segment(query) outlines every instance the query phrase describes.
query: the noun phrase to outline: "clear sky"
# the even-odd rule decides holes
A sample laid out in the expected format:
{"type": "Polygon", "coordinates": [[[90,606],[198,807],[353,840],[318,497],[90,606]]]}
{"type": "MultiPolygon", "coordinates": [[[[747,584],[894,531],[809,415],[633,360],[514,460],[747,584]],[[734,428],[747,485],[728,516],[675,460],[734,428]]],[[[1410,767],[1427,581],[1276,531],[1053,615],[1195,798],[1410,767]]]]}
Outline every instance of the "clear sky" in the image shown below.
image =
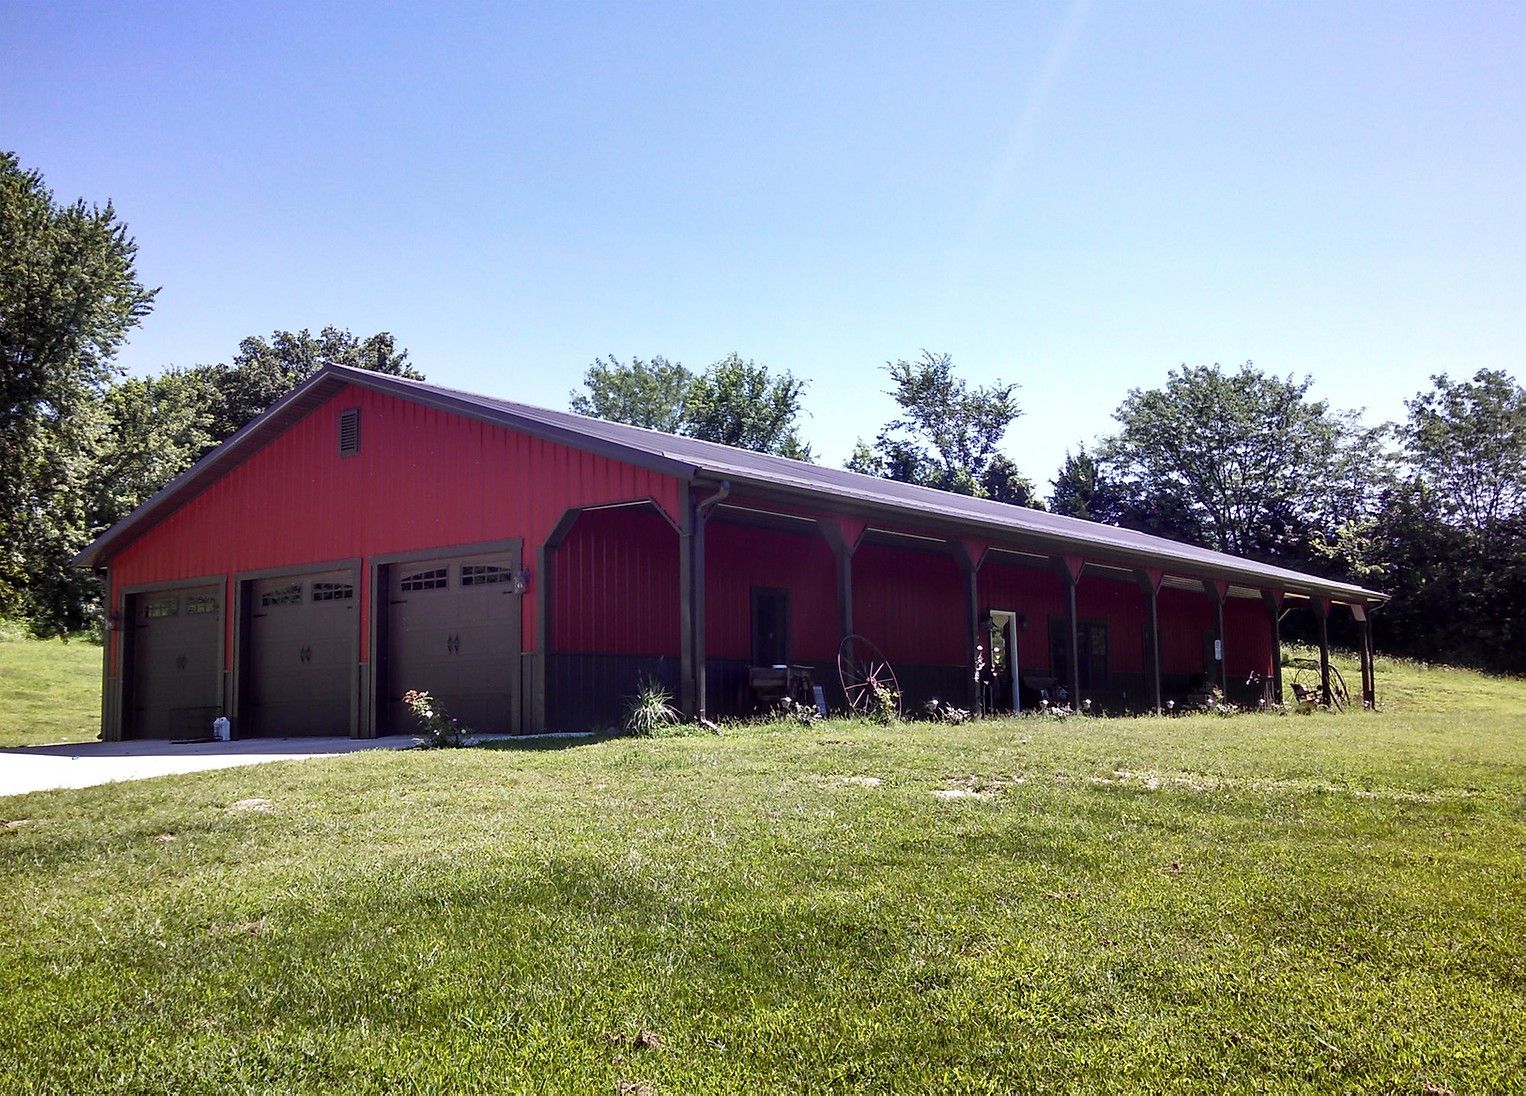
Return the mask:
{"type": "Polygon", "coordinates": [[[87,6],[7,0],[0,11],[0,144],[43,172],[59,199],[112,200],[138,239],[140,274],[163,292],[122,359],[133,372],[228,359],[242,336],[333,324],[364,334],[389,329],[434,381],[560,408],[593,357],[661,354],[700,367],[733,351],[809,379],[807,437],[834,464],[893,413],[879,365],[927,349],[950,352],[966,377],[1018,380],[1026,412],[1008,439],[1019,466],[1045,488],[1067,446],[1096,437],[1129,387],[1158,385],[1172,365],[1219,361],[1317,377],[1317,394],[1386,419],[1434,372],[1526,367],[1526,5],[1473,3],[684,4],[400,5],[197,3],[87,6]]]}

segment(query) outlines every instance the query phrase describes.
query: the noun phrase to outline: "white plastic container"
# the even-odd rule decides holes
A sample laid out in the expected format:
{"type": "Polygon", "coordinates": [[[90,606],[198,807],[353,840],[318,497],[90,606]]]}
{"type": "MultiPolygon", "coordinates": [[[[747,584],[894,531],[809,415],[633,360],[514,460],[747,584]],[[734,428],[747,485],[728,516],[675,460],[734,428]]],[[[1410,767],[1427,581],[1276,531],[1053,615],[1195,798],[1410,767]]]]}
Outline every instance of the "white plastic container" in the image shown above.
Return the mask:
{"type": "Polygon", "coordinates": [[[213,738],[218,741],[227,741],[231,740],[231,726],[230,722],[226,716],[220,716],[213,721],[212,727],[213,731],[213,738]]]}

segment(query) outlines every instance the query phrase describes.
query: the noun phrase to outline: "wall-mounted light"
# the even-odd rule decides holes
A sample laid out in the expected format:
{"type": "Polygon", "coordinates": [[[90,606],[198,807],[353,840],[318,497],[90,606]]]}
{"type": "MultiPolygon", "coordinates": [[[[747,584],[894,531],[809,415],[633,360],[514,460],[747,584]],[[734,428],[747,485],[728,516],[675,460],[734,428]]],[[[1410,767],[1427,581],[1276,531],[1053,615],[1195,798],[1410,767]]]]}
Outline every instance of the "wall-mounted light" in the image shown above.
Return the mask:
{"type": "Polygon", "coordinates": [[[106,620],[106,626],[108,631],[112,631],[119,630],[121,625],[121,612],[114,610],[107,613],[106,620]]]}
{"type": "Polygon", "coordinates": [[[514,571],[511,583],[511,589],[513,593],[521,595],[527,592],[530,582],[530,572],[524,568],[514,571]]]}

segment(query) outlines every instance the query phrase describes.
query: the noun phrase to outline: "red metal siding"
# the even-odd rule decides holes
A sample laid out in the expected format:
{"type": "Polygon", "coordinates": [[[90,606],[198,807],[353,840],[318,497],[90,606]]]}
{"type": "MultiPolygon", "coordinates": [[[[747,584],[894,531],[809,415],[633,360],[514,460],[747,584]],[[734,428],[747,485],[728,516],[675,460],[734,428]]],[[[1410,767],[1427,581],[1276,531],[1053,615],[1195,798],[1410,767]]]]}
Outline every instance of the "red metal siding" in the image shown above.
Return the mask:
{"type": "Polygon", "coordinates": [[[928,665],[961,666],[967,664],[967,615],[964,573],[950,554],[863,543],[853,556],[853,606],[855,631],[872,641],[890,661],[928,665]]]}
{"type": "Polygon", "coordinates": [[[1160,591],[1158,608],[1162,672],[1166,674],[1190,674],[1213,670],[1211,666],[1205,664],[1205,637],[1215,629],[1215,614],[1212,602],[1205,593],[1165,587],[1160,591]]]}
{"type": "Polygon", "coordinates": [[[1066,611],[1064,588],[1058,575],[1048,570],[1003,561],[999,554],[989,554],[979,572],[979,601],[982,613],[997,610],[1017,612],[1026,618],[1026,627],[1018,636],[1019,665],[1024,673],[1046,671],[1052,667],[1048,638],[1048,619],[1052,616],[1063,616],[1066,611]]]}
{"type": "Polygon", "coordinates": [[[1225,607],[1225,649],[1226,670],[1232,682],[1247,679],[1253,671],[1267,677],[1272,673],[1271,621],[1264,601],[1245,598],[1228,598],[1225,607]]]}
{"type": "MultiPolygon", "coordinates": [[[[568,507],[650,497],[672,514],[680,514],[681,482],[673,477],[365,389],[347,388],[270,441],[249,459],[121,550],[110,562],[114,604],[119,609],[122,586],[520,537],[525,541],[525,565],[533,566],[534,552],[568,507]],[[362,447],[359,455],[340,458],[336,449],[339,411],[360,407],[362,447]]],[[[534,597],[523,598],[525,649],[534,646],[534,597]]],[[[362,660],[367,659],[369,599],[362,601],[362,660]]],[[[113,673],[120,654],[113,643],[113,673]]]]}
{"type": "Polygon", "coordinates": [[[1107,625],[1107,654],[1109,671],[1117,673],[1144,673],[1146,665],[1143,655],[1143,645],[1148,611],[1143,591],[1134,582],[1083,573],[1077,587],[1077,608],[1079,619],[1104,621],[1107,625]]]}
{"type": "Polygon", "coordinates": [[[839,641],[835,557],[820,532],[797,533],[713,520],[706,530],[706,654],[711,658],[751,660],[751,591],[754,586],[787,589],[789,596],[790,656],[793,661],[826,662],[835,659],[839,641]]]}
{"type": "Polygon", "coordinates": [[[649,510],[625,508],[584,513],[552,555],[552,652],[672,656],[679,654],[680,581],[679,576],[679,534],[665,518],[649,510]]]}

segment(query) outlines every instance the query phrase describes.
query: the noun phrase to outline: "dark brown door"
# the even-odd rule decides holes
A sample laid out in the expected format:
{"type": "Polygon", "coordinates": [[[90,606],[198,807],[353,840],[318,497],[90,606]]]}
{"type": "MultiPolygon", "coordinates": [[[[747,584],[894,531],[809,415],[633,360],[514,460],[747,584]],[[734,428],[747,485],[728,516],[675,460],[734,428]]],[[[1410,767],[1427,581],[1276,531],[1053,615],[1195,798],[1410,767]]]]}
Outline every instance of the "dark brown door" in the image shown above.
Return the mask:
{"type": "Polygon", "coordinates": [[[356,591],[352,573],[342,571],[258,580],[250,584],[248,644],[244,710],[239,735],[272,736],[348,735],[350,731],[357,629],[356,591]]]}
{"type": "Polygon", "coordinates": [[[520,655],[520,598],[512,586],[517,562],[510,554],[390,565],[389,569],[384,682],[388,733],[412,733],[418,729],[417,719],[400,703],[405,691],[426,691],[465,726],[480,734],[507,734],[513,730],[514,683],[520,655]]]}
{"type": "Polygon", "coordinates": [[[131,599],[131,633],[128,645],[128,711],[126,734],[136,738],[201,738],[212,734],[212,722],[221,712],[221,683],[222,591],[214,586],[134,595],[131,599]]]}

